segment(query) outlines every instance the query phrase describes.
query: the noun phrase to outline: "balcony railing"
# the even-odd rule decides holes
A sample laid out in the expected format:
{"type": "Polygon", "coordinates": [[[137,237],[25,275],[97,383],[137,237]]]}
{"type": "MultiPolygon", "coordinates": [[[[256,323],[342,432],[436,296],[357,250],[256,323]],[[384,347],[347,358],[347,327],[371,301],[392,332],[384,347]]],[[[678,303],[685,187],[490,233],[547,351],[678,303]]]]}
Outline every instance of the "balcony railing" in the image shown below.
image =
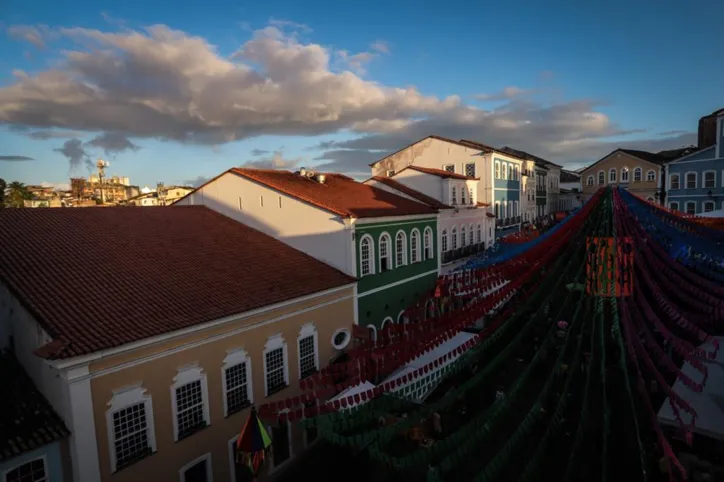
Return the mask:
{"type": "Polygon", "coordinates": [[[516,217],[500,218],[496,219],[496,228],[504,228],[515,225],[520,224],[521,220],[521,216],[514,216],[516,217]]]}
{"type": "Polygon", "coordinates": [[[452,250],[447,251],[442,254],[442,263],[444,264],[476,254],[481,252],[485,250],[485,243],[479,243],[477,244],[469,245],[465,246],[452,250]]]}

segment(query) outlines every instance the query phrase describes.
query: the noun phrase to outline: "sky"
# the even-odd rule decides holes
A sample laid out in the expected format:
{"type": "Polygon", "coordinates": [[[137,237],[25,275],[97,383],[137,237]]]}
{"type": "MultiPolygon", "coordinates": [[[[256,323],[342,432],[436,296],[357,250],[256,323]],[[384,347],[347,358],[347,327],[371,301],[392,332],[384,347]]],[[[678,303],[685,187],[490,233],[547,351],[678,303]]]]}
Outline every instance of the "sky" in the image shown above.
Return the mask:
{"type": "Polygon", "coordinates": [[[430,134],[475,140],[498,147],[511,146],[573,169],[592,162],[618,147],[657,151],[696,144],[697,119],[724,106],[724,4],[719,0],[608,0],[604,2],[511,0],[506,2],[371,0],[359,3],[306,0],[172,2],[168,0],[110,2],[106,0],[0,0],[0,176],[9,182],[67,184],[70,176],[86,176],[98,157],[111,162],[107,173],[128,176],[135,185],[197,184],[233,166],[294,169],[302,166],[365,177],[370,174],[368,164],[430,134]]]}

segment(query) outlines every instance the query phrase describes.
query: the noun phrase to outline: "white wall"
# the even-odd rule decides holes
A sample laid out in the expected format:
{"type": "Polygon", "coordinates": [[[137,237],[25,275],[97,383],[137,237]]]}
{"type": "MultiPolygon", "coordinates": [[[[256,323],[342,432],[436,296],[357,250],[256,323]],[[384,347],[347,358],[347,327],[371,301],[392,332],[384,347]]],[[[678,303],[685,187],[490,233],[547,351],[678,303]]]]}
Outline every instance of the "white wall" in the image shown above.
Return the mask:
{"type": "MultiPolygon", "coordinates": [[[[427,204],[415,198],[386,184],[375,180],[376,179],[370,179],[364,182],[364,184],[375,187],[376,188],[396,195],[419,203],[424,205],[428,205],[427,204]]],[[[394,180],[397,180],[396,176],[394,180]]]]}
{"type": "MultiPolygon", "coordinates": [[[[481,180],[478,184],[477,200],[483,202],[492,202],[492,192],[485,192],[491,189],[492,167],[490,160],[490,155],[483,155],[480,150],[462,146],[453,143],[431,138],[426,138],[411,146],[384,159],[372,168],[372,175],[385,176],[386,171],[392,169],[397,173],[406,167],[413,164],[417,166],[441,169],[450,164],[454,165],[456,174],[465,174],[465,164],[475,162],[475,176],[481,180]]],[[[399,180],[397,174],[394,179],[399,180]]],[[[436,198],[439,196],[428,194],[436,198]]]]}
{"type": "Polygon", "coordinates": [[[394,180],[408,187],[424,194],[446,204],[450,204],[445,180],[437,176],[432,175],[420,172],[413,169],[408,169],[399,172],[394,176],[394,180]]]}
{"type": "MultiPolygon", "coordinates": [[[[452,227],[456,225],[459,238],[461,228],[464,224],[467,232],[469,229],[469,225],[473,223],[474,229],[477,229],[477,224],[481,224],[483,229],[483,240],[487,247],[492,244],[489,227],[491,218],[486,216],[487,208],[475,208],[473,209],[459,209],[457,213],[453,210],[448,210],[440,211],[438,222],[439,237],[441,236],[443,228],[447,230],[448,242],[450,242],[450,236],[452,227]]],[[[466,246],[469,235],[466,231],[466,246]]]]}
{"type": "Polygon", "coordinates": [[[341,217],[231,173],[227,173],[176,203],[175,206],[190,205],[204,205],[220,213],[269,235],[352,276],[356,276],[356,265],[352,240],[352,231],[346,228],[341,217]]]}

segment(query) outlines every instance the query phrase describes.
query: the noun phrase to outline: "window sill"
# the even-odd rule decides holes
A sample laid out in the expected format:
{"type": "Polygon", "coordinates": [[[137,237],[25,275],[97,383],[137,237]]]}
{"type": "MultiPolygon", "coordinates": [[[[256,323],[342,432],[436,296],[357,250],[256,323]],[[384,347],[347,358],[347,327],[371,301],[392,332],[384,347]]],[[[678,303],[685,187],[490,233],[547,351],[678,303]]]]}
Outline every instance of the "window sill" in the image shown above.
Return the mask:
{"type": "Polygon", "coordinates": [[[119,467],[117,466],[115,471],[112,472],[112,474],[116,474],[148,458],[156,453],[158,451],[153,451],[149,450],[147,453],[123,464],[123,465],[119,467]]]}
{"type": "Polygon", "coordinates": [[[176,443],[177,442],[181,442],[181,441],[189,438],[195,434],[209,427],[210,425],[209,423],[205,423],[202,425],[200,425],[192,430],[188,431],[182,435],[180,433],[177,437],[176,443]]]}
{"type": "Polygon", "coordinates": [[[247,402],[240,406],[233,409],[227,411],[225,418],[228,418],[235,414],[240,412],[252,406],[252,402],[251,401],[247,401],[247,402]]]}
{"type": "Polygon", "coordinates": [[[285,385],[277,387],[267,391],[266,396],[267,398],[275,394],[280,392],[290,386],[287,384],[285,384],[285,385]]]}

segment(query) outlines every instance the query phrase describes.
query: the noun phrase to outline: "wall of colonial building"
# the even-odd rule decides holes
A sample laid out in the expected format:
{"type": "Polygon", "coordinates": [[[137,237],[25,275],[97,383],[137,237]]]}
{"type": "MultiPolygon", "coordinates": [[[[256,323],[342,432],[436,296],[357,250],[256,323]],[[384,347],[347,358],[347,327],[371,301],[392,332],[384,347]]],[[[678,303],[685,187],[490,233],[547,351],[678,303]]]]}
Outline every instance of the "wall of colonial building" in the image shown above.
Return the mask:
{"type": "Polygon", "coordinates": [[[584,201],[590,198],[599,188],[611,185],[624,187],[636,195],[645,199],[649,198],[655,200],[659,185],[660,166],[642,160],[622,152],[615,152],[581,172],[581,181],[584,201]],[[628,176],[628,181],[621,180],[623,171],[627,173],[623,177],[628,176]],[[639,181],[636,169],[640,169],[641,176],[639,181]]]}
{"type": "MultiPolygon", "coordinates": [[[[352,330],[354,307],[354,287],[347,286],[314,298],[306,298],[259,313],[254,313],[181,336],[170,336],[167,341],[128,352],[102,358],[90,365],[93,407],[101,481],[131,481],[146,480],[152,473],[154,480],[180,480],[179,471],[205,458],[215,481],[229,481],[233,467],[230,444],[240,431],[248,415],[248,408],[230,412],[230,403],[238,398],[227,398],[227,369],[245,362],[243,368],[236,369],[235,385],[243,372],[251,403],[258,405],[298,394],[301,366],[299,340],[312,336],[316,369],[325,366],[338,352],[332,340],[340,328],[352,330]],[[155,452],[114,472],[117,459],[113,429],[115,411],[140,403],[145,407],[147,423],[153,426],[152,434],[155,452]],[[181,423],[176,402],[176,388],[190,382],[199,387],[207,426],[185,437],[178,436],[181,423]],[[272,371],[271,363],[266,363],[266,352],[277,347],[283,348],[284,360],[283,374],[287,387],[268,395],[265,374],[272,371]]],[[[304,435],[298,425],[288,435],[292,454],[298,454],[304,447],[304,435]]],[[[279,468],[280,464],[272,459],[269,466],[279,468]]]]}
{"type": "Polygon", "coordinates": [[[232,173],[225,173],[215,180],[175,203],[174,206],[191,205],[205,205],[216,211],[273,237],[334,267],[352,276],[356,275],[351,235],[352,231],[345,228],[343,220],[338,216],[232,173]]]}

